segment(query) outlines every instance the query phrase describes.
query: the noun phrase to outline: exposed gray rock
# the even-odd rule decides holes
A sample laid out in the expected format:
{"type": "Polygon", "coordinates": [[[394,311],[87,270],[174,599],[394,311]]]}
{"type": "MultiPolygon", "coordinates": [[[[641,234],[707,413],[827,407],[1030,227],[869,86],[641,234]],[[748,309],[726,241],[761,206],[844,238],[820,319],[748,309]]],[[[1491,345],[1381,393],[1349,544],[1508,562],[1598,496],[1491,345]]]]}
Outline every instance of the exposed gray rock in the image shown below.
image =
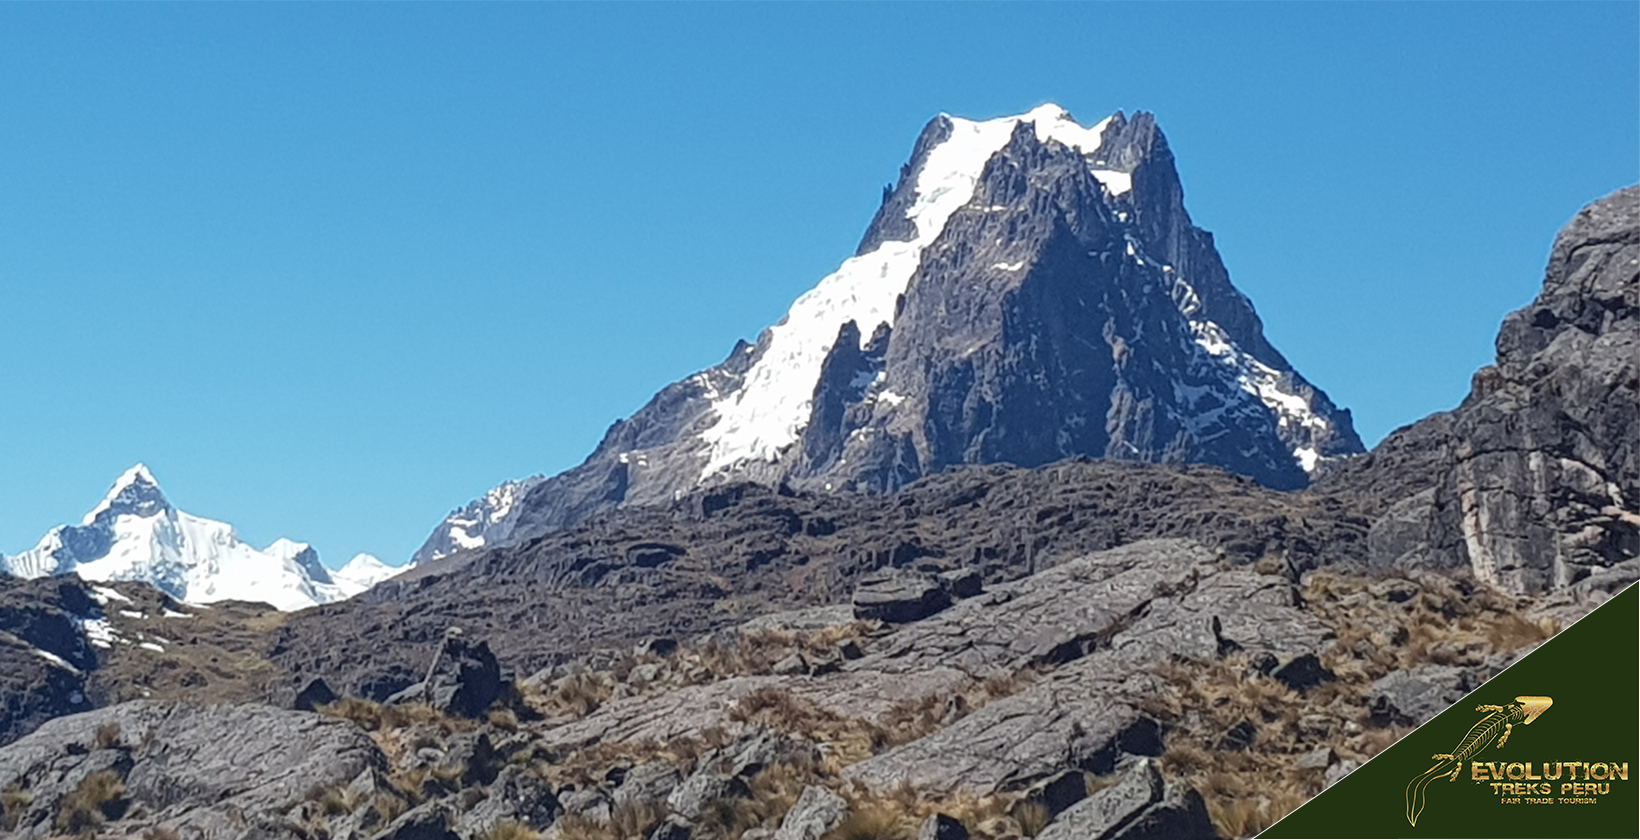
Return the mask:
{"type": "Polygon", "coordinates": [[[1060,814],[1038,836],[1038,840],[1101,840],[1115,836],[1119,831],[1133,823],[1144,810],[1162,799],[1164,787],[1159,771],[1152,760],[1141,760],[1133,765],[1115,784],[1098,791],[1060,814]]]}
{"type": "Polygon", "coordinates": [[[675,813],[692,820],[698,817],[710,803],[716,800],[735,798],[750,798],[751,791],[744,780],[734,775],[714,773],[696,773],[686,780],[670,793],[666,800],[668,807],[675,813]]]}
{"type": "Polygon", "coordinates": [[[931,667],[956,667],[980,677],[1008,675],[1029,664],[1063,664],[1105,646],[1131,663],[1152,663],[1171,654],[1209,658],[1219,654],[1220,636],[1235,639],[1243,649],[1295,656],[1322,650],[1331,630],[1298,607],[1292,586],[1281,579],[1241,570],[1220,571],[1216,552],[1187,540],[1147,540],[1074,559],[1025,579],[992,587],[987,594],[960,602],[939,615],[901,629],[880,643],[879,652],[846,666],[852,671],[874,670],[905,674],[931,667]]]}
{"type": "Polygon", "coordinates": [[[1038,836],[1038,840],[1210,840],[1217,836],[1202,799],[1195,789],[1182,781],[1163,782],[1154,760],[1142,759],[1129,768],[1117,783],[1101,790],[1061,814],[1038,836]]]}
{"type": "Polygon", "coordinates": [[[1335,763],[1328,767],[1324,779],[1325,785],[1329,787],[1348,775],[1358,767],[1359,763],[1352,759],[1346,759],[1335,763]]]}
{"type": "Polygon", "coordinates": [[[1153,677],[1126,669],[1112,654],[1100,653],[1059,669],[1022,692],[993,701],[956,722],[921,739],[891,749],[845,769],[846,776],[877,788],[889,788],[904,781],[921,788],[942,791],[966,790],[979,795],[1019,789],[1071,767],[1103,773],[1114,768],[1125,733],[1143,720],[1133,704],[1139,697],[1158,689],[1153,677]]]}
{"type": "Polygon", "coordinates": [[[846,801],[822,787],[810,785],[805,787],[798,799],[784,817],[780,826],[773,836],[773,840],[816,840],[843,821],[849,810],[846,801]]]}
{"type": "Polygon", "coordinates": [[[277,821],[317,786],[344,788],[369,770],[381,770],[385,763],[370,738],[350,722],[259,705],[196,707],[133,702],[49,721],[32,734],[0,750],[0,789],[16,786],[34,797],[16,829],[19,837],[43,837],[50,833],[59,802],[83,777],[104,769],[119,774],[131,805],[124,820],[110,824],[109,832],[137,834],[160,824],[185,832],[224,833],[236,819],[277,821]]]}
{"type": "Polygon", "coordinates": [[[1408,669],[1395,671],[1375,681],[1370,688],[1372,720],[1376,726],[1391,725],[1416,726],[1428,721],[1479,686],[1468,671],[1454,666],[1427,663],[1408,669]]]}
{"type": "Polygon", "coordinates": [[[637,765],[626,772],[625,777],[611,795],[613,805],[618,808],[625,805],[649,801],[664,802],[683,780],[677,768],[668,762],[656,760],[637,765]]]}
{"type": "Polygon", "coordinates": [[[1161,799],[1139,814],[1135,820],[1112,836],[1112,840],[1216,840],[1218,835],[1199,792],[1183,780],[1170,780],[1165,786],[1161,799]]]}
{"type": "Polygon", "coordinates": [[[1322,745],[1303,755],[1295,762],[1294,766],[1299,769],[1317,769],[1324,770],[1331,766],[1335,757],[1331,747],[1322,745]]]}
{"type": "Polygon", "coordinates": [[[1541,292],[1531,304],[1507,316],[1497,336],[1497,363],[1478,370],[1462,406],[1395,432],[1367,458],[1340,470],[1327,486],[1377,494],[1389,504],[1368,537],[1371,562],[1379,568],[1466,569],[1483,582],[1517,595],[1561,591],[1640,555],[1640,333],[1640,187],[1628,187],[1586,206],[1560,233],[1552,249],[1541,292]]]}
{"type": "Polygon", "coordinates": [[[771,669],[775,675],[788,676],[808,673],[809,668],[808,663],[800,653],[794,653],[774,664],[771,669]]]}
{"type": "Polygon", "coordinates": [[[950,605],[951,597],[940,581],[928,576],[904,570],[892,569],[862,579],[855,590],[852,601],[855,618],[861,620],[876,620],[894,624],[913,622],[934,614],[950,605]]]}
{"type": "Polygon", "coordinates": [[[459,824],[460,833],[468,837],[481,836],[503,822],[514,822],[536,830],[544,830],[555,821],[563,809],[553,792],[544,782],[517,766],[510,765],[502,768],[488,788],[486,798],[462,815],[459,824]]]}

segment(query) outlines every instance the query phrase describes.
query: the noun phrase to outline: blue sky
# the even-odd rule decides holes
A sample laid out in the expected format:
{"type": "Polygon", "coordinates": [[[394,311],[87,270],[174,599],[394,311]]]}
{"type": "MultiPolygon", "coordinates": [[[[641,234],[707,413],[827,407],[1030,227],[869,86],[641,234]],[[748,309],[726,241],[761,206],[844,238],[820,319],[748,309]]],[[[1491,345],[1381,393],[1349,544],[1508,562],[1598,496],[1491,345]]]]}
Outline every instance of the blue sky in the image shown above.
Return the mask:
{"type": "Polygon", "coordinates": [[[401,563],[445,513],[505,478],[566,469],[660,386],[718,361],[849,255],[924,122],[939,112],[986,119],[1057,101],[1088,124],[1117,109],[1154,111],[1176,152],[1194,220],[1214,233],[1236,284],[1255,301],[1274,345],[1354,416],[1369,445],[1395,427],[1461,401],[1473,369],[1489,361],[1498,320],[1533,297],[1554,232],[1584,203],[1637,179],[1640,142],[1640,7],[1635,4],[1153,4],[452,5],[0,5],[0,553],[25,550],[53,525],[78,519],[126,466],[144,460],[180,507],[231,523],[259,546],[280,535],[313,542],[332,566],[361,550],[401,563]]]}

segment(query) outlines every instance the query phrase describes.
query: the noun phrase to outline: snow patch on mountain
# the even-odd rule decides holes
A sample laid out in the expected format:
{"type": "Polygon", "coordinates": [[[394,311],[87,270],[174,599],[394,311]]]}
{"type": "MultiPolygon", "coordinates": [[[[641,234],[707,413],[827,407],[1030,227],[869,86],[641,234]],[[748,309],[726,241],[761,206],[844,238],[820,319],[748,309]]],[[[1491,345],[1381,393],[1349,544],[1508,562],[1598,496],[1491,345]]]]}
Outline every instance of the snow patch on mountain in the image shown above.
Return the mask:
{"type": "MultiPolygon", "coordinates": [[[[1314,474],[1320,464],[1319,445],[1333,430],[1330,422],[1314,409],[1312,393],[1304,393],[1294,387],[1292,375],[1271,367],[1240,348],[1220,325],[1201,316],[1202,305],[1199,297],[1190,283],[1170,266],[1164,265],[1161,270],[1172,282],[1171,297],[1188,327],[1200,352],[1213,364],[1223,366],[1225,378],[1234,383],[1245,393],[1255,397],[1275,415],[1282,440],[1289,441],[1295,459],[1307,474],[1314,474]]],[[[1131,238],[1127,246],[1128,255],[1143,264],[1143,255],[1131,238]]],[[[1198,427],[1217,418],[1212,415],[1202,415],[1191,422],[1198,427]]]]}
{"type": "MultiPolygon", "coordinates": [[[[145,580],[183,602],[202,603],[233,599],[268,603],[282,610],[294,610],[346,599],[401,571],[363,554],[335,573],[320,564],[316,550],[304,543],[279,538],[261,551],[244,542],[229,524],[187,514],[171,505],[146,467],[138,463],[119,477],[107,495],[75,526],[60,526],[49,531],[35,548],[15,556],[0,557],[0,572],[27,578],[74,573],[89,581],[145,580]]],[[[120,597],[116,591],[106,590],[108,599],[120,597]]]]}
{"type": "Polygon", "coordinates": [[[813,394],[822,365],[842,324],[853,320],[859,327],[862,346],[881,324],[892,324],[896,299],[904,293],[925,249],[940,235],[951,216],[973,199],[975,186],[990,158],[1005,146],[1018,124],[1032,123],[1039,141],[1056,141],[1090,156],[1096,152],[1109,119],[1083,128],[1061,107],[1049,103],[1021,115],[977,122],[945,115],[951,125],[950,136],[931,150],[917,173],[914,200],[905,214],[918,231],[912,241],[885,241],[869,253],[852,257],[794,303],[784,318],[769,330],[767,347],[737,389],[714,400],[715,423],[700,434],[708,452],[700,480],[749,461],[773,461],[799,437],[809,417],[813,394]]]}

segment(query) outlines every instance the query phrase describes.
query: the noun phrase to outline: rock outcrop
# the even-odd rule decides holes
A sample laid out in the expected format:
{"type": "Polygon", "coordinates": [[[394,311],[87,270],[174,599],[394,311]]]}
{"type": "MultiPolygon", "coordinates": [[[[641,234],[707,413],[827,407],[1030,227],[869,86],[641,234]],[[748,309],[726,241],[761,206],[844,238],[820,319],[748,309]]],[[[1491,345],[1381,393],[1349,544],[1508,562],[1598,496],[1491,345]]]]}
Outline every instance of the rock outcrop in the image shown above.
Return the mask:
{"type": "Polygon", "coordinates": [[[346,721],[255,705],[196,707],[134,702],[52,720],[31,734],[0,750],[0,789],[21,792],[14,802],[26,801],[18,814],[6,814],[16,838],[40,838],[60,833],[75,820],[74,808],[88,809],[79,817],[111,834],[138,836],[151,829],[171,829],[187,836],[242,837],[259,825],[281,837],[280,827],[301,820],[297,815],[316,786],[345,787],[360,775],[383,766],[382,754],[364,733],[346,721]],[[92,808],[84,794],[93,784],[103,793],[92,808]]]}
{"type": "Polygon", "coordinates": [[[1383,508],[1369,538],[1372,563],[1379,568],[1465,570],[1487,584],[1518,595],[1566,591],[1593,575],[1607,591],[1640,578],[1640,226],[1640,187],[1629,187],[1588,205],[1556,238],[1538,298],[1506,318],[1497,337],[1497,362],[1476,372],[1470,393],[1458,408],[1397,431],[1361,462],[1344,466],[1324,487],[1376,500],[1383,508]]]}

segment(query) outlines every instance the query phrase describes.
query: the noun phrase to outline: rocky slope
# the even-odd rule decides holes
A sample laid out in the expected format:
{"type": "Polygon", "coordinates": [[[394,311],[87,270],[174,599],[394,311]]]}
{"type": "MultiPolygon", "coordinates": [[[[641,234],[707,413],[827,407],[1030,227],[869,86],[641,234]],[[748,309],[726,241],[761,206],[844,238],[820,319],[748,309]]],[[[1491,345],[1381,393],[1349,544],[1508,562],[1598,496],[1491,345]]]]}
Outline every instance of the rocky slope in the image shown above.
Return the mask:
{"type": "Polygon", "coordinates": [[[260,551],[241,540],[229,524],[186,514],[172,505],[146,467],[139,463],[120,476],[101,502],[83,517],[80,525],[54,527],[33,550],[0,559],[0,573],[27,578],[74,573],[86,580],[109,581],[139,580],[150,583],[178,599],[201,604],[227,600],[262,601],[286,611],[347,599],[402,571],[363,553],[338,570],[327,570],[311,546],[281,538],[260,551]]]}
{"type": "Polygon", "coordinates": [[[1497,336],[1497,362],[1476,372],[1471,391],[1461,406],[1395,432],[1368,457],[1344,467],[1324,484],[1329,490],[1363,500],[1378,517],[1370,538],[1372,565],[1382,568],[1460,570],[1511,593],[1545,593],[1583,585],[1603,587],[1640,578],[1640,291],[1640,187],[1628,187],[1585,207],[1556,238],[1538,298],[1506,318],[1497,336]]]}
{"type": "Polygon", "coordinates": [[[1216,469],[1075,459],[1035,470],[1001,466],[958,468],[918,481],[893,496],[786,492],[748,483],[698,491],[669,506],[615,510],[524,543],[428,563],[356,600],[295,614],[280,630],[272,657],[294,674],[325,676],[339,690],[380,701],[412,682],[433,641],[452,623],[491,640],[506,665],[522,673],[601,651],[621,650],[651,637],[686,639],[771,611],[846,602],[862,577],[894,566],[934,572],[967,570],[992,583],[1020,578],[1077,555],[1151,537],[1189,536],[1225,553],[1228,562],[1298,571],[1331,563],[1364,562],[1367,522],[1337,498],[1286,495],[1216,469]],[[340,650],[332,641],[340,636],[359,640],[340,650]]]}
{"type": "Polygon", "coordinates": [[[742,480],[814,490],[888,492],[953,465],[999,463],[1033,467],[1075,456],[1218,466],[1282,490],[1303,487],[1327,459],[1363,451],[1349,419],[1269,345],[1250,301],[1233,287],[1208,233],[1191,223],[1169,145],[1150,114],[1112,116],[1088,128],[1051,104],[1024,115],[979,122],[941,115],[926,126],[853,257],[795,302],[785,318],[716,366],[665,388],[631,417],[614,424],[585,463],[560,475],[506,483],[447,518],[415,557],[418,561],[520,540],[569,525],[614,506],[664,504],[703,486],[742,480]]]}

